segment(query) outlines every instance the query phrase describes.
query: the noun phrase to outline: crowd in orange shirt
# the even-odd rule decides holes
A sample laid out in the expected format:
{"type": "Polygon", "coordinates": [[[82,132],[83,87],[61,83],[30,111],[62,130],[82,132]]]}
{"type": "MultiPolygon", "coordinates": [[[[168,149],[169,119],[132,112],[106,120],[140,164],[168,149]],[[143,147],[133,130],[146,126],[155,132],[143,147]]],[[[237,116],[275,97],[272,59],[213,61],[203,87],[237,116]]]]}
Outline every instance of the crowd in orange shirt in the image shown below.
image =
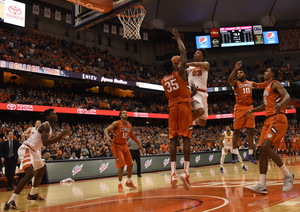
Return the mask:
{"type": "MultiPolygon", "coordinates": [[[[77,43],[59,39],[55,35],[48,33],[44,33],[38,30],[30,31],[18,31],[8,28],[0,28],[0,59],[2,60],[53,68],[63,70],[103,76],[111,78],[160,84],[163,74],[162,67],[139,63],[136,59],[128,57],[119,57],[111,55],[107,50],[102,50],[85,46],[77,43]]],[[[255,64],[243,65],[248,72],[247,80],[258,81],[257,75],[264,71],[269,67],[273,66],[277,67],[281,70],[281,74],[279,78],[282,81],[292,81],[299,80],[299,76],[300,72],[299,65],[287,64],[284,65],[283,61],[270,59],[263,61],[259,61],[255,64]]],[[[212,69],[208,79],[208,87],[223,86],[228,86],[227,79],[233,67],[223,70],[218,70],[216,61],[211,61],[211,65],[212,69]],[[223,74],[214,74],[214,71],[223,71],[223,74]]],[[[289,60],[288,57],[283,60],[289,60]]],[[[227,65],[229,65],[227,60],[227,65]]]]}
{"type": "MultiPolygon", "coordinates": [[[[75,156],[79,159],[83,154],[84,151],[89,158],[112,157],[111,150],[111,143],[106,141],[104,138],[104,130],[109,124],[98,124],[90,123],[69,125],[68,123],[57,123],[53,128],[53,135],[60,133],[64,128],[70,128],[73,134],[63,139],[63,141],[42,149],[43,157],[48,151],[52,160],[59,160],[63,157],[67,159],[71,157],[72,153],[75,152],[75,156]]],[[[142,156],[143,155],[169,154],[170,150],[170,142],[168,138],[168,128],[161,126],[133,126],[133,132],[140,141],[144,149],[140,151],[142,156]]],[[[193,135],[191,139],[191,152],[212,151],[221,150],[220,140],[221,136],[221,133],[225,131],[226,124],[217,124],[215,125],[208,125],[204,128],[196,127],[193,131],[193,135]]],[[[7,132],[10,130],[14,130],[15,139],[19,139],[22,143],[26,138],[20,136],[25,130],[33,125],[33,121],[29,122],[8,122],[0,121],[0,142],[4,141],[7,137],[7,132]]],[[[299,137],[300,129],[297,120],[289,120],[289,126],[286,136],[289,139],[295,132],[299,137]]],[[[246,130],[241,130],[239,137],[238,146],[241,148],[247,148],[247,134],[246,130]]],[[[257,121],[254,136],[257,143],[258,141],[263,123],[262,121],[257,121]]],[[[183,153],[183,144],[182,140],[179,140],[177,151],[179,153],[183,153]]],[[[291,142],[287,138],[286,143],[291,142]]],[[[233,123],[229,122],[230,126],[233,123]]]]}

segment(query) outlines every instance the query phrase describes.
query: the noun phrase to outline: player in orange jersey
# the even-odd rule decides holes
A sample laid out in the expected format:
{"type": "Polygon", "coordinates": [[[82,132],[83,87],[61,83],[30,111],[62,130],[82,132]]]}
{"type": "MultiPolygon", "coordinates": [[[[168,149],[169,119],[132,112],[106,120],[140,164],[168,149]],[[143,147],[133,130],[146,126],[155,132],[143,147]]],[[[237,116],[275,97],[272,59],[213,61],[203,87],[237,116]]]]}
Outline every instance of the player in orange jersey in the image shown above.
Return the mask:
{"type": "Polygon", "coordinates": [[[173,189],[177,188],[176,160],[176,156],[178,140],[179,136],[183,137],[183,149],[185,162],[184,167],[184,173],[180,177],[183,182],[183,185],[186,190],[190,190],[189,175],[190,151],[190,140],[192,133],[192,113],[190,104],[191,98],[190,90],[186,87],[186,78],[185,69],[187,61],[186,50],[184,45],[181,40],[177,29],[174,29],[171,31],[174,36],[173,38],[177,41],[180,54],[180,61],[176,69],[175,65],[172,60],[166,60],[163,64],[164,69],[168,74],[162,79],[161,83],[165,91],[165,95],[169,100],[169,138],[171,141],[170,155],[171,159],[171,188],[173,189]]]}
{"type": "Polygon", "coordinates": [[[299,148],[298,147],[298,139],[294,133],[291,138],[292,150],[292,152],[293,156],[297,154],[298,155],[299,148]]]}
{"type": "Polygon", "coordinates": [[[285,156],[287,149],[285,141],[285,136],[283,136],[280,141],[279,147],[280,153],[281,156],[285,157],[285,156]]]}
{"type": "Polygon", "coordinates": [[[246,80],[246,71],[243,69],[241,69],[242,63],[240,60],[236,64],[234,69],[228,79],[228,83],[234,87],[234,92],[236,99],[236,103],[234,107],[234,117],[233,122],[234,122],[233,126],[234,130],[233,137],[233,146],[232,163],[237,163],[238,159],[237,155],[238,155],[237,147],[238,137],[240,130],[241,129],[246,127],[248,132],[248,136],[247,136],[249,148],[248,155],[245,157],[254,164],[257,164],[256,160],[254,160],[253,155],[253,137],[255,125],[254,114],[251,114],[246,120],[245,112],[253,108],[252,89],[253,87],[257,88],[265,87],[267,83],[258,83],[246,80]],[[237,73],[238,81],[235,81],[234,78],[237,73]]]}
{"type": "Polygon", "coordinates": [[[128,187],[132,189],[138,189],[133,183],[131,179],[132,172],[133,162],[130,151],[128,147],[127,142],[128,137],[129,137],[138,144],[140,149],[143,149],[141,145],[133,133],[131,124],[127,121],[128,117],[127,111],[122,110],[124,111],[120,111],[119,115],[121,119],[117,121],[114,121],[111,125],[106,128],[104,132],[107,142],[111,142],[111,149],[115,159],[116,167],[118,170],[118,180],[119,178],[118,191],[120,192],[124,192],[122,184],[122,179],[124,170],[124,166],[127,165],[127,180],[125,184],[128,187]],[[108,133],[113,130],[113,139],[112,141],[108,133]]]}
{"type": "Polygon", "coordinates": [[[266,179],[266,175],[268,168],[268,158],[270,157],[277,165],[281,170],[284,176],[283,192],[289,191],[293,187],[294,175],[290,172],[286,168],[278,154],[271,147],[273,143],[278,143],[281,139],[286,133],[288,126],[287,118],[285,114],[285,107],[290,100],[290,96],[286,90],[281,83],[276,80],[279,74],[279,69],[272,67],[268,68],[264,74],[264,78],[267,82],[267,85],[264,91],[263,95],[263,99],[264,103],[260,106],[250,110],[245,113],[247,119],[251,113],[256,112],[266,111],[266,119],[263,126],[259,143],[260,176],[260,179],[258,184],[254,186],[245,187],[253,192],[264,194],[267,194],[266,179]]]}

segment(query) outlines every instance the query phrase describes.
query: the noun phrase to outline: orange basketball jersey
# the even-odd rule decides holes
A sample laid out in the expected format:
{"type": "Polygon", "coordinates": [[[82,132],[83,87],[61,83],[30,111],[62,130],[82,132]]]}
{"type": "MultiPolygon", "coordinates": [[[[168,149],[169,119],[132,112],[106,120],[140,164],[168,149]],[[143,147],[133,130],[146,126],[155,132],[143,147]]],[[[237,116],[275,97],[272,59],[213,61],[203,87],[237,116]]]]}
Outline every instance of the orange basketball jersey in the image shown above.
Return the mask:
{"type": "Polygon", "coordinates": [[[176,105],[180,103],[189,103],[191,98],[190,92],[191,91],[187,88],[186,83],[184,80],[183,81],[176,70],[169,75],[165,76],[162,80],[161,83],[165,91],[166,96],[169,100],[169,107],[175,106],[176,105]]]}
{"type": "MultiPolygon", "coordinates": [[[[263,94],[263,98],[266,112],[266,116],[276,115],[275,103],[280,103],[283,99],[283,98],[279,93],[275,93],[272,89],[272,84],[275,82],[279,82],[276,80],[274,80],[270,82],[265,89],[263,94]]],[[[285,108],[287,107],[283,106],[280,112],[281,114],[285,114],[285,108]]]]}
{"type": "Polygon", "coordinates": [[[247,106],[252,104],[253,102],[252,96],[253,82],[247,80],[244,82],[237,81],[237,84],[235,88],[234,87],[234,92],[236,100],[236,104],[241,105],[247,105],[247,106]]]}
{"type": "Polygon", "coordinates": [[[297,144],[297,137],[292,137],[291,140],[293,144],[297,144]]]}
{"type": "Polygon", "coordinates": [[[118,120],[119,126],[118,124],[118,128],[114,130],[114,137],[113,142],[119,144],[127,144],[127,142],[128,136],[131,130],[131,124],[127,121],[126,125],[122,120],[118,120]]]}

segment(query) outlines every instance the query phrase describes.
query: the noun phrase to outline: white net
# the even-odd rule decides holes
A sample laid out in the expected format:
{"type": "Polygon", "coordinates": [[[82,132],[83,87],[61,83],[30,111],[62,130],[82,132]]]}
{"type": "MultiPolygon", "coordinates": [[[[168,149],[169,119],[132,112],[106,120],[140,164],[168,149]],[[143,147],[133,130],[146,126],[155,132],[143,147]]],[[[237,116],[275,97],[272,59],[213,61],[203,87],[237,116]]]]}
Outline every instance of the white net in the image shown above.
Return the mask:
{"type": "Polygon", "coordinates": [[[134,40],[141,39],[140,32],[140,27],[143,20],[145,16],[146,12],[143,6],[136,6],[133,8],[129,8],[128,10],[124,11],[117,15],[119,19],[123,26],[124,34],[123,33],[123,38],[130,39],[134,40]]]}

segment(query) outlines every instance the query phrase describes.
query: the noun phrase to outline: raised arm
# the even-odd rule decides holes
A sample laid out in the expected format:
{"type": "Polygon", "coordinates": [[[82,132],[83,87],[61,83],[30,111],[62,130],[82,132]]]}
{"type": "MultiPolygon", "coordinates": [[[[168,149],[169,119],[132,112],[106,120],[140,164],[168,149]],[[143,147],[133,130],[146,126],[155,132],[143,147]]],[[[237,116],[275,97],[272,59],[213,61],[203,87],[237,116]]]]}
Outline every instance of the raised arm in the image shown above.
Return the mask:
{"type": "Polygon", "coordinates": [[[49,138],[50,128],[49,124],[48,124],[45,123],[40,126],[39,131],[42,135],[42,141],[44,146],[48,146],[55,143],[59,141],[63,138],[72,133],[70,129],[66,129],[61,132],[60,134],[55,137],[51,138],[49,138]]]}
{"type": "Polygon", "coordinates": [[[25,136],[29,135],[32,129],[32,127],[29,127],[26,131],[21,134],[22,137],[24,135],[25,136]]]}
{"type": "Polygon", "coordinates": [[[191,62],[187,63],[187,66],[191,66],[198,67],[205,69],[207,71],[209,71],[210,65],[207,61],[202,62],[198,62],[194,61],[196,62],[191,62]]]}
{"type": "Polygon", "coordinates": [[[178,33],[178,29],[173,28],[171,32],[171,33],[175,36],[171,38],[174,39],[177,41],[177,42],[180,53],[180,61],[177,68],[178,68],[178,73],[181,78],[185,81],[186,81],[185,68],[186,68],[187,60],[186,50],[184,45],[180,37],[180,34],[178,33]]]}
{"type": "Polygon", "coordinates": [[[239,60],[236,64],[234,69],[230,75],[228,79],[228,83],[232,86],[234,87],[238,84],[237,83],[234,79],[234,76],[235,78],[237,72],[241,67],[242,66],[242,62],[240,61],[239,60]]]}
{"type": "Polygon", "coordinates": [[[278,82],[274,82],[272,86],[272,90],[275,92],[278,92],[282,97],[283,95],[283,100],[279,103],[277,103],[275,104],[276,114],[278,114],[282,108],[283,106],[287,105],[287,104],[291,99],[289,94],[285,88],[284,88],[282,84],[278,82]]]}
{"type": "Polygon", "coordinates": [[[106,139],[106,141],[111,142],[111,140],[109,134],[108,134],[110,131],[115,129],[118,128],[119,123],[117,122],[119,121],[115,121],[104,130],[104,134],[106,139]]]}

